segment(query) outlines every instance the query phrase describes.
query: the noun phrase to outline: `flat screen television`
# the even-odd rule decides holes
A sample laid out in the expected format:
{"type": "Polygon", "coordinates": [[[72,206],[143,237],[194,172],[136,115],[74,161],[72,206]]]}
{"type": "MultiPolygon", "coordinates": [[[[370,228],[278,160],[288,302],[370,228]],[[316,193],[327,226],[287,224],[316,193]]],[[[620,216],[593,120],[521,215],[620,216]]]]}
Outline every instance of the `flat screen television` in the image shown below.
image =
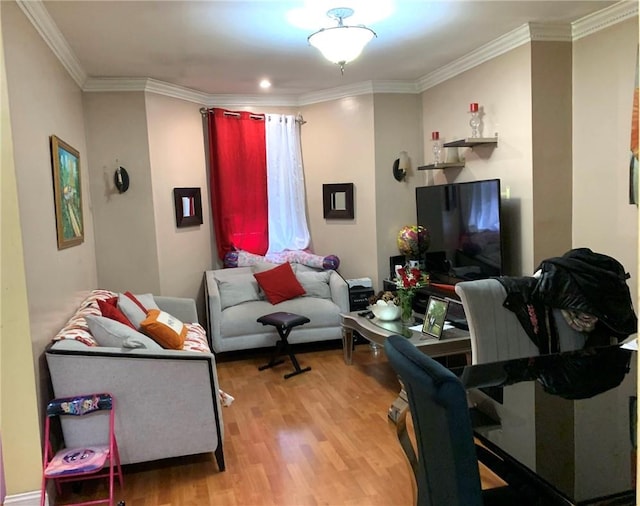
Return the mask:
{"type": "Polygon", "coordinates": [[[451,282],[450,278],[457,280],[469,280],[486,278],[503,274],[503,243],[502,236],[500,179],[486,180],[416,187],[417,224],[427,228],[430,236],[430,244],[424,259],[424,267],[432,276],[434,281],[451,282]]]}

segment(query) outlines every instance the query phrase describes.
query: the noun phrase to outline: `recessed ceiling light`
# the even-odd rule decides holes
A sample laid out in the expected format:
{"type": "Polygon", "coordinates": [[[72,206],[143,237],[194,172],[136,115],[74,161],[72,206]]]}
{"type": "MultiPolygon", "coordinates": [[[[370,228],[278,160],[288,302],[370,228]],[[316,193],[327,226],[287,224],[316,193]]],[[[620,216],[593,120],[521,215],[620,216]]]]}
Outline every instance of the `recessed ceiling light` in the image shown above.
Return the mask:
{"type": "Polygon", "coordinates": [[[262,79],[259,84],[260,87],[264,89],[267,89],[271,87],[271,82],[267,79],[262,79]]]}

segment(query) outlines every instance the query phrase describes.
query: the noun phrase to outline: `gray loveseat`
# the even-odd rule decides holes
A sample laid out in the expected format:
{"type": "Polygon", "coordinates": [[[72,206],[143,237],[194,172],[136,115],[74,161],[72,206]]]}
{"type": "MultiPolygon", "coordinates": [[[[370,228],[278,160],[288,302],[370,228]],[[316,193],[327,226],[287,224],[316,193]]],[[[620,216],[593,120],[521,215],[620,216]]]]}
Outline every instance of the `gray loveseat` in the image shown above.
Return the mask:
{"type": "MultiPolygon", "coordinates": [[[[89,393],[108,392],[114,396],[116,405],[116,433],[122,464],[127,464],[209,452],[214,452],[220,472],[225,468],[223,450],[223,427],[215,359],[209,349],[201,326],[193,339],[191,329],[187,337],[192,351],[180,350],[91,346],[86,343],[92,339],[84,319],[89,314],[100,314],[96,301],[105,291],[96,289],[81,305],[45,352],[55,398],[89,393]]],[[[69,446],[81,446],[101,443],[94,440],[98,421],[69,418],[62,427],[65,443],[69,446]]],[[[195,301],[191,299],[164,297],[153,297],[159,308],[184,322],[198,322],[195,301]]]]}
{"type": "Polygon", "coordinates": [[[275,312],[289,312],[309,317],[310,322],[293,330],[288,341],[293,344],[338,339],[342,337],[340,319],[340,313],[349,312],[349,294],[347,282],[335,271],[318,269],[297,263],[291,263],[293,271],[305,290],[305,295],[281,302],[275,305],[266,300],[253,275],[260,267],[255,265],[251,266],[205,271],[206,303],[210,344],[215,353],[274,346],[279,338],[274,326],[265,326],[257,322],[258,317],[275,312]]]}

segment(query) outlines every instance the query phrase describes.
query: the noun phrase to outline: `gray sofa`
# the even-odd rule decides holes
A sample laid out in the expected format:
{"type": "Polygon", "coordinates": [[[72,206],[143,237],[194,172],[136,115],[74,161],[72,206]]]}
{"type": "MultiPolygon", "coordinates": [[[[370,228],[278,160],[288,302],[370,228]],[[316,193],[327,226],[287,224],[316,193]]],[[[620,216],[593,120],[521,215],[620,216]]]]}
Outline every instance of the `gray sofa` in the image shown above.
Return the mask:
{"type": "MultiPolygon", "coordinates": [[[[215,359],[211,351],[197,351],[89,346],[77,339],[78,332],[82,333],[82,317],[94,302],[85,301],[58,336],[65,338],[53,342],[45,351],[54,397],[63,397],[89,393],[108,392],[114,396],[116,409],[116,433],[122,464],[128,464],[209,452],[214,452],[220,472],[225,468],[223,450],[223,426],[215,359]]],[[[66,417],[62,429],[66,446],[80,446],[101,443],[95,440],[95,433],[106,434],[106,430],[96,431],[99,420],[89,420],[66,417]]],[[[166,297],[153,297],[160,308],[184,322],[197,322],[196,304],[194,300],[166,297]]]]}
{"type": "Polygon", "coordinates": [[[301,264],[292,263],[293,271],[305,290],[307,294],[274,305],[265,299],[253,275],[257,266],[242,267],[205,271],[206,302],[208,325],[208,335],[211,347],[215,353],[274,346],[278,340],[278,334],[273,326],[265,326],[257,322],[258,317],[275,312],[289,312],[309,317],[310,322],[293,330],[288,340],[293,344],[337,339],[341,339],[340,313],[349,312],[349,294],[347,282],[335,271],[318,269],[301,264]]]}

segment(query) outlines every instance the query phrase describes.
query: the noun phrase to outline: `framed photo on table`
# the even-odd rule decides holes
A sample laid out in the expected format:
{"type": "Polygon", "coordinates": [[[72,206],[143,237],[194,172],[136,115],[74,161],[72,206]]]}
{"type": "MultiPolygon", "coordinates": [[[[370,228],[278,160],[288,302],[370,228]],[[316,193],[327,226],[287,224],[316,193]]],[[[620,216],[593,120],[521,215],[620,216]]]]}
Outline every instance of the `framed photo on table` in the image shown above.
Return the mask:
{"type": "Polygon", "coordinates": [[[441,339],[445,321],[449,303],[448,300],[433,296],[430,296],[428,302],[423,325],[422,332],[437,339],[441,339]]]}
{"type": "Polygon", "coordinates": [[[81,244],[84,240],[83,213],[81,185],[80,158],[78,151],[53,134],[50,139],[53,175],[54,194],[57,237],[58,250],[81,244]]]}

